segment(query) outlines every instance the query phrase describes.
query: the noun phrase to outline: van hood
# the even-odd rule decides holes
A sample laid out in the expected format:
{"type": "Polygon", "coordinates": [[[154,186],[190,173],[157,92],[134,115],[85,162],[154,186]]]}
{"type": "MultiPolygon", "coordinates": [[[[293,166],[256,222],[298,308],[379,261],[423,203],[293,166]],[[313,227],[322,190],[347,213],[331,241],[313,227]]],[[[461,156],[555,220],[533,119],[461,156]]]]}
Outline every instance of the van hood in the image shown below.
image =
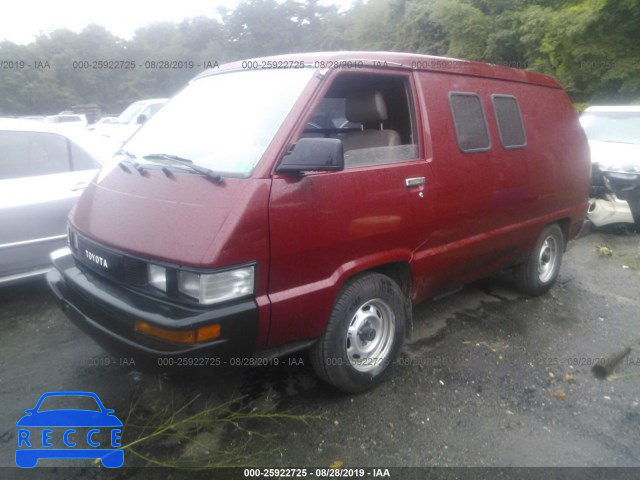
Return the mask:
{"type": "Polygon", "coordinates": [[[637,170],[640,169],[640,144],[634,144],[611,142],[590,140],[589,143],[591,154],[592,163],[599,165],[602,170],[610,169],[612,166],[619,167],[635,166],[637,170]]]}
{"type": "Polygon", "coordinates": [[[224,178],[222,184],[217,184],[200,175],[176,169],[168,177],[160,168],[148,167],[142,175],[132,166],[126,171],[115,163],[105,167],[86,189],[70,215],[71,224],[82,234],[99,243],[142,257],[193,267],[209,267],[251,260],[246,255],[254,256],[268,246],[267,209],[270,179],[224,178]]]}

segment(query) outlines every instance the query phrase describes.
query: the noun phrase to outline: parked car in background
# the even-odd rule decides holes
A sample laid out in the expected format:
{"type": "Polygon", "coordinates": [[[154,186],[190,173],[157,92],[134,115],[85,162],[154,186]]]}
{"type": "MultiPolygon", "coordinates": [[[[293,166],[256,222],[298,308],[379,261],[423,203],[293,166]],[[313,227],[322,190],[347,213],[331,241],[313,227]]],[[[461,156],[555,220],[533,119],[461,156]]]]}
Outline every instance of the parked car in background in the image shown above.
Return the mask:
{"type": "Polygon", "coordinates": [[[50,266],[49,252],[66,244],[66,217],[82,191],[95,175],[102,162],[116,150],[104,140],[85,131],[76,131],[40,122],[14,119],[0,119],[0,285],[6,284],[46,273],[50,266]]]}
{"type": "Polygon", "coordinates": [[[95,130],[98,126],[108,125],[113,124],[116,122],[117,117],[115,116],[103,116],[103,117],[93,124],[91,129],[95,130]]]}
{"type": "Polygon", "coordinates": [[[592,182],[591,195],[588,217],[594,225],[598,227],[613,224],[635,223],[640,226],[640,105],[638,106],[595,106],[587,108],[580,119],[588,139],[591,151],[592,169],[592,182]]]}
{"type": "Polygon", "coordinates": [[[137,101],[128,106],[118,117],[108,122],[101,122],[93,127],[96,132],[117,142],[122,143],[128,139],[137,129],[149,119],[167,102],[168,98],[157,98],[137,101]]]}
{"type": "Polygon", "coordinates": [[[40,121],[44,121],[46,117],[45,115],[28,115],[30,116],[25,116],[19,117],[20,119],[27,120],[40,121]]]}
{"type": "Polygon", "coordinates": [[[44,121],[48,123],[52,123],[70,125],[83,127],[87,127],[88,123],[86,116],[82,114],[59,114],[55,115],[51,115],[44,118],[44,121]]]}

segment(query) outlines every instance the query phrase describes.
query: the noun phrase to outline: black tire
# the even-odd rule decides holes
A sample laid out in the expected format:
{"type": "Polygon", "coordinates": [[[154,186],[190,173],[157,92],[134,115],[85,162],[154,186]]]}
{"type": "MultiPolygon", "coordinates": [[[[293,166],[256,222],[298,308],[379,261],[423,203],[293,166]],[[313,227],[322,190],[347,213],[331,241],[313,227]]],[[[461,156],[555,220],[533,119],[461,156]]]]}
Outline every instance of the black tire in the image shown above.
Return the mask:
{"type": "Polygon", "coordinates": [[[387,276],[375,273],[369,273],[356,277],[345,285],[338,296],[325,331],[311,349],[310,354],[312,366],[319,377],[331,385],[347,393],[357,393],[365,391],[377,385],[388,372],[399,352],[404,340],[405,327],[408,317],[408,303],[398,285],[387,276]]]}
{"type": "Polygon", "coordinates": [[[516,266],[514,274],[516,286],[520,291],[528,295],[534,296],[538,296],[548,291],[555,282],[557,278],[560,268],[565,245],[564,235],[560,227],[556,224],[552,224],[545,227],[540,236],[533,251],[526,262],[516,266]]]}

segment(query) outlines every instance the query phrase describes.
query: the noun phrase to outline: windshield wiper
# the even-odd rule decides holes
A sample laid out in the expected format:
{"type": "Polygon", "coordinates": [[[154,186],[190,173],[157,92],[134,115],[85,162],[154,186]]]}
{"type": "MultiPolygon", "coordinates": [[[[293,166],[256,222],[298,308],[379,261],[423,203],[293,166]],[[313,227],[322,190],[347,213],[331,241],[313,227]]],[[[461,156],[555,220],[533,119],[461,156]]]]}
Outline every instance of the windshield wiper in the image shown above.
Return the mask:
{"type": "Polygon", "coordinates": [[[223,179],[220,175],[209,169],[195,164],[192,160],[175,155],[162,153],[155,153],[142,156],[146,160],[165,160],[184,165],[193,171],[203,175],[217,184],[223,183],[223,179]]]}
{"type": "MultiPolygon", "coordinates": [[[[146,170],[136,160],[136,156],[130,152],[121,148],[113,155],[121,155],[125,157],[129,161],[133,164],[133,166],[140,174],[144,176],[146,174],[146,170]]],[[[126,161],[122,161],[118,162],[118,164],[124,172],[130,173],[130,170],[124,162],[126,161]]]]}

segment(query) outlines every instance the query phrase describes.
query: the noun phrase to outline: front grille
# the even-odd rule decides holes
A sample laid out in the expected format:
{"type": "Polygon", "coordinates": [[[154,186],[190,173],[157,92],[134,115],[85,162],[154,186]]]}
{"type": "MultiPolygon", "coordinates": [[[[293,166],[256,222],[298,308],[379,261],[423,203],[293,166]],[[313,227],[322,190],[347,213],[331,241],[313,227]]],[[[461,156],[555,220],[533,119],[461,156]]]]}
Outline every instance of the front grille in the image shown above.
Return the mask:
{"type": "MultiPolygon", "coordinates": [[[[211,305],[199,304],[197,300],[179,291],[178,286],[178,271],[186,271],[203,272],[207,274],[214,273],[219,270],[198,270],[186,268],[176,265],[169,265],[153,260],[146,260],[124,252],[120,250],[100,244],[70,229],[69,234],[69,244],[77,267],[86,274],[93,274],[117,284],[119,287],[165,303],[168,307],[179,305],[184,308],[188,308],[202,311],[211,309],[211,305]],[[151,263],[159,265],[166,269],[166,292],[149,284],[148,275],[148,265],[151,263]]],[[[244,299],[234,299],[224,302],[231,304],[244,299]]]]}
{"type": "Polygon", "coordinates": [[[146,264],[144,261],[130,256],[118,250],[103,246],[72,231],[72,237],[70,242],[73,254],[77,261],[94,273],[118,282],[133,286],[141,286],[147,284],[146,264]]]}
{"type": "Polygon", "coordinates": [[[136,286],[141,286],[146,284],[148,279],[146,263],[140,260],[125,255],[123,261],[123,279],[125,283],[136,286]]]}

